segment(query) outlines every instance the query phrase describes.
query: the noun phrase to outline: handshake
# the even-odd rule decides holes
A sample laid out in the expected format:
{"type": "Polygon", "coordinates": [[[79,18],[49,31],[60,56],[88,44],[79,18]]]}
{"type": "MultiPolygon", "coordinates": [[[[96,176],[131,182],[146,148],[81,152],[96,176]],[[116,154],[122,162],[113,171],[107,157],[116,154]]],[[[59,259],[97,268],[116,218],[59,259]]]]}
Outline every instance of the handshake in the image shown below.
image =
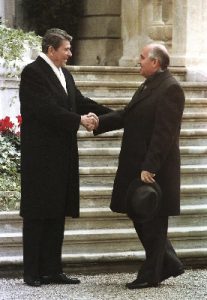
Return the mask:
{"type": "Polygon", "coordinates": [[[92,114],[91,112],[86,115],[82,115],[81,118],[81,122],[79,123],[85,127],[87,131],[92,131],[98,128],[99,123],[99,119],[97,115],[93,113],[92,114]]]}

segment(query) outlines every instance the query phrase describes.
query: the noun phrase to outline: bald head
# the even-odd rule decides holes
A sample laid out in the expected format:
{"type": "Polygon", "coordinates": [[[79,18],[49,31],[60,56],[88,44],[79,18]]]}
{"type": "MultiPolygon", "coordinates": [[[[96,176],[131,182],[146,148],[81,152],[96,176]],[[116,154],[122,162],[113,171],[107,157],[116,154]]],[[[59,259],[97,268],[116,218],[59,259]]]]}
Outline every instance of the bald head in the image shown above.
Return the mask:
{"type": "Polygon", "coordinates": [[[151,59],[157,59],[159,62],[161,70],[165,70],[169,66],[170,60],[168,52],[165,46],[160,44],[150,44],[145,47],[147,47],[149,51],[148,53],[148,57],[151,59]]]}
{"type": "Polygon", "coordinates": [[[166,48],[162,45],[158,44],[147,44],[142,50],[140,54],[140,74],[147,78],[152,75],[158,71],[162,70],[166,70],[169,64],[169,55],[166,48]]]}

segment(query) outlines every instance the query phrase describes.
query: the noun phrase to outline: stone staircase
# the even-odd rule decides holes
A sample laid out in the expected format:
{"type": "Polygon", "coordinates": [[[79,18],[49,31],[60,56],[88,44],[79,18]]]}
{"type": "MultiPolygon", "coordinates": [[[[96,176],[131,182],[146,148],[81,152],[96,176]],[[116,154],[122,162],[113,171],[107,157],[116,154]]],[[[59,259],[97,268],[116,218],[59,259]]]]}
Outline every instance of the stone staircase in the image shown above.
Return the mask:
{"type": "MultiPolygon", "coordinates": [[[[109,210],[109,204],[113,181],[117,166],[117,160],[120,149],[122,130],[106,133],[96,137],[81,128],[78,133],[79,143],[81,192],[81,219],[68,219],[66,223],[65,238],[63,250],[63,258],[65,266],[76,267],[80,270],[93,265],[104,265],[106,269],[110,265],[136,265],[144,258],[144,253],[129,219],[124,215],[113,213],[109,210]]],[[[178,254],[187,265],[207,265],[207,259],[207,83],[199,82],[185,82],[185,68],[174,68],[170,70],[181,83],[186,95],[186,105],[183,119],[180,142],[181,156],[182,163],[181,168],[182,177],[181,182],[181,216],[170,218],[169,231],[169,236],[178,254]]],[[[85,67],[71,66],[70,69],[74,76],[77,85],[84,94],[99,102],[115,109],[123,107],[130,99],[136,89],[143,80],[140,76],[137,68],[109,67],[85,67]]],[[[22,266],[22,249],[21,220],[17,212],[1,212],[0,217],[0,268],[22,266]]]]}

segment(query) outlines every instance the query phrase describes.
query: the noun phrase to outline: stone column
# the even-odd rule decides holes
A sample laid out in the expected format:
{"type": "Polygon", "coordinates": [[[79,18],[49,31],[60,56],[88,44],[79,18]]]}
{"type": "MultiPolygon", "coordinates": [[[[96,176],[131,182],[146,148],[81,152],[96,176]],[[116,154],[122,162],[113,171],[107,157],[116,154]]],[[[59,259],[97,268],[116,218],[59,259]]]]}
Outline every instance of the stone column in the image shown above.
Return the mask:
{"type": "Polygon", "coordinates": [[[144,44],[150,41],[147,31],[148,31],[148,25],[152,17],[152,0],[148,1],[142,0],[122,0],[122,11],[121,15],[122,19],[121,18],[122,24],[122,33],[123,51],[123,55],[119,61],[119,66],[137,66],[138,64],[140,51],[144,44]]]}
{"type": "Polygon", "coordinates": [[[24,11],[22,5],[22,0],[15,0],[15,15],[14,26],[18,28],[19,27],[26,31],[27,31],[27,23],[25,22],[24,15],[24,11]]]}
{"type": "Polygon", "coordinates": [[[5,0],[0,0],[0,21],[3,22],[5,21],[5,2],[4,4],[5,0]]]}
{"type": "Polygon", "coordinates": [[[169,51],[171,50],[172,34],[172,0],[154,0],[152,1],[153,13],[153,18],[151,22],[148,27],[149,29],[148,34],[149,32],[149,37],[156,43],[161,43],[165,45],[168,49],[169,51]]]}
{"type": "Polygon", "coordinates": [[[79,23],[78,38],[75,44],[76,50],[74,54],[74,57],[76,64],[83,65],[118,65],[118,60],[120,59],[122,51],[121,38],[121,26],[120,22],[121,6],[121,0],[82,0],[83,8],[83,16],[79,23]]]}
{"type": "Polygon", "coordinates": [[[6,25],[9,27],[14,27],[15,17],[15,0],[8,0],[4,1],[5,3],[5,15],[6,25]]]}
{"type": "Polygon", "coordinates": [[[119,61],[119,65],[122,66],[136,66],[138,62],[138,47],[139,41],[138,43],[139,29],[139,19],[138,15],[139,9],[139,1],[137,0],[129,0],[127,1],[122,1],[121,17],[122,25],[122,31],[123,51],[123,55],[119,61]]]}
{"type": "Polygon", "coordinates": [[[181,0],[174,0],[173,5],[173,29],[172,48],[171,65],[176,66],[186,66],[187,70],[188,70],[187,79],[192,80],[207,80],[207,41],[206,37],[207,21],[207,0],[181,0]]]}

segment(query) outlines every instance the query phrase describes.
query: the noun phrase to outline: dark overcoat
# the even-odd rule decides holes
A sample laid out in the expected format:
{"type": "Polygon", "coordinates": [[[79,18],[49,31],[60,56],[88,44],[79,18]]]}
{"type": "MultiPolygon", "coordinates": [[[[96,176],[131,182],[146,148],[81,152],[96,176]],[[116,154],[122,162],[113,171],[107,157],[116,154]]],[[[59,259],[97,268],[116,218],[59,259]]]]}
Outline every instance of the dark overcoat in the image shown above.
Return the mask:
{"type": "Polygon", "coordinates": [[[66,93],[59,80],[49,65],[39,56],[36,61],[26,66],[21,74],[20,91],[20,99],[22,120],[21,133],[21,202],[20,215],[24,217],[35,218],[42,218],[61,217],[67,215],[74,217],[79,217],[79,181],[78,160],[77,131],[79,128],[81,115],[93,112],[99,115],[111,111],[111,110],[98,104],[90,99],[83,96],[76,87],[72,76],[65,68],[61,68],[65,76],[68,94],[66,93]]]}
{"type": "Polygon", "coordinates": [[[117,129],[124,128],[118,167],[114,183],[111,204],[112,211],[126,213],[126,194],[129,184],[132,180],[140,175],[142,170],[145,170],[156,174],[155,180],[160,184],[163,194],[160,215],[178,215],[180,212],[180,163],[179,138],[181,122],[184,106],[184,94],[182,89],[174,77],[173,77],[168,70],[160,73],[156,73],[151,79],[146,81],[146,85],[143,91],[137,90],[129,104],[122,110],[105,115],[100,117],[100,125],[96,134],[117,129]]]}

